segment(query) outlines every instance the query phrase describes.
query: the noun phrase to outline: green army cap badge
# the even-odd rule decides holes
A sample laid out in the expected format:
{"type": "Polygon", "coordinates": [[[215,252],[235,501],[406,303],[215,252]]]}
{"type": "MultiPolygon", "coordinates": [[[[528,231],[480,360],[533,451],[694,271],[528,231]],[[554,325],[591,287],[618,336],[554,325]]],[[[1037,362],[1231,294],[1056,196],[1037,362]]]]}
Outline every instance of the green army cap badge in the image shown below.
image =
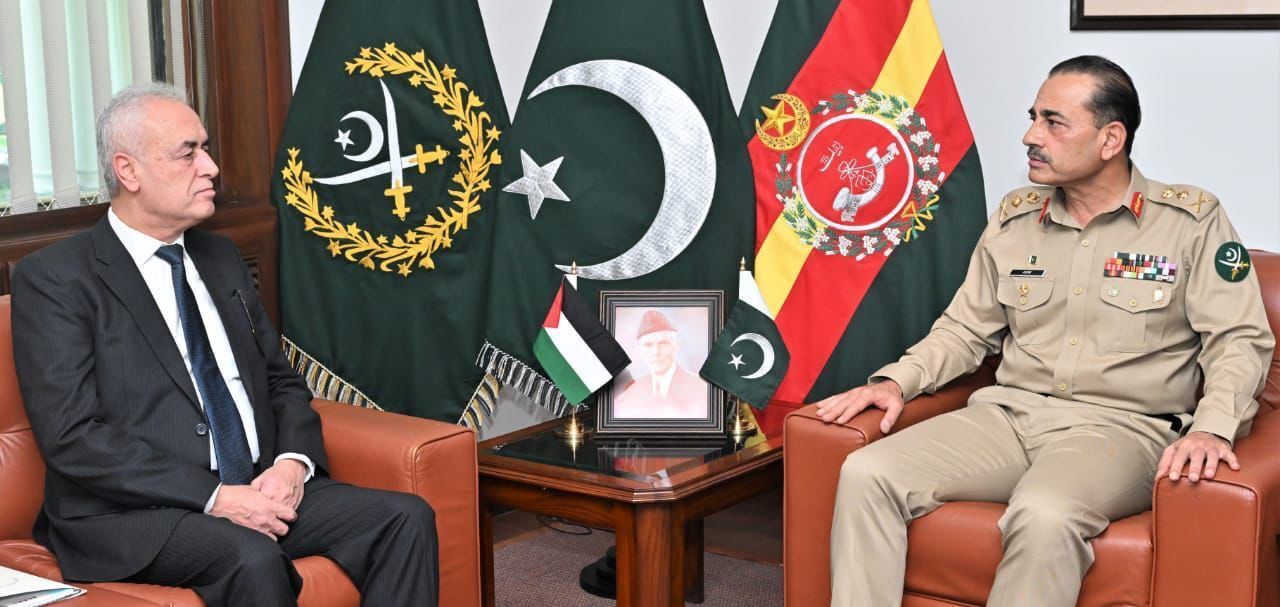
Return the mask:
{"type": "Polygon", "coordinates": [[[1251,263],[1247,249],[1238,242],[1228,242],[1221,245],[1215,255],[1215,268],[1220,276],[1228,282],[1239,282],[1248,276],[1251,263]]]}

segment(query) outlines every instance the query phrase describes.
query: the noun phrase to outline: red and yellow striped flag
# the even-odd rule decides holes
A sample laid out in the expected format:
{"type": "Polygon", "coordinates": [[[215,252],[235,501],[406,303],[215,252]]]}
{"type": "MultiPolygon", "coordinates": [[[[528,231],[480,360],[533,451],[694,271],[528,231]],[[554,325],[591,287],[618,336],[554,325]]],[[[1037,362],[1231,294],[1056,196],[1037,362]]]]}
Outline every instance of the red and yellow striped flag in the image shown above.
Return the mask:
{"type": "MultiPolygon", "coordinates": [[[[753,133],[749,143],[757,197],[756,278],[793,359],[775,399],[793,403],[809,402],[862,383],[871,371],[894,359],[926,332],[961,282],[969,255],[985,221],[981,172],[972,138],[927,0],[863,0],[783,2],[779,5],[743,107],[753,133]]],[[[765,411],[765,427],[780,420],[785,408],[765,411]]]]}

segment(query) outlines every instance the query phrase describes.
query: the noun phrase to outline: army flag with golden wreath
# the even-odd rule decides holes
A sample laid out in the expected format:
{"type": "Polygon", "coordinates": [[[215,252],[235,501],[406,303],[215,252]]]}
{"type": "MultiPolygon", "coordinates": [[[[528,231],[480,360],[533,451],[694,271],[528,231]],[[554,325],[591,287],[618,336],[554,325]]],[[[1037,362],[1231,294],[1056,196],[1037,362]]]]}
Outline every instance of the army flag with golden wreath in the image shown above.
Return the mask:
{"type": "Polygon", "coordinates": [[[406,0],[325,3],[294,96],[282,138],[272,192],[279,216],[282,315],[287,354],[319,396],[453,422],[481,425],[472,397],[492,397],[495,387],[472,362],[482,340],[492,241],[492,208],[495,168],[503,161],[497,146],[508,121],[476,0],[425,3],[406,0]]]}
{"type": "MultiPolygon", "coordinates": [[[[743,105],[741,119],[753,165],[756,194],[756,279],[792,357],[789,370],[773,398],[794,403],[810,402],[862,383],[873,370],[894,359],[923,335],[949,301],[964,275],[970,253],[986,221],[982,181],[977,153],[927,0],[780,0],[743,105]]],[[[786,413],[785,407],[763,412],[766,428],[786,413]]]]}

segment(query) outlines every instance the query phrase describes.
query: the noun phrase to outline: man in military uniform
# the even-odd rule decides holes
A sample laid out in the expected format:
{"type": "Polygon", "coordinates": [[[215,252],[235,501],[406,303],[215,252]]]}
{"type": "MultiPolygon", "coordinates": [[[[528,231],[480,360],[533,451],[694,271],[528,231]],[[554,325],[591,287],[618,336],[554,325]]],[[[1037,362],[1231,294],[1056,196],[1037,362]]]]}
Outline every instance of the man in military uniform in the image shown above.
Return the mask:
{"type": "Polygon", "coordinates": [[[929,334],[897,361],[875,372],[868,384],[819,402],[818,413],[825,421],[843,423],[871,405],[886,411],[880,428],[888,433],[909,399],[975,370],[987,355],[1003,353],[995,385],[975,391],[966,408],[930,419],[852,453],[842,467],[832,530],[832,605],[881,607],[901,602],[907,546],[906,523],[953,499],[1009,503],[1000,523],[1005,556],[997,571],[988,606],[1073,606],[1094,556],[1089,541],[1112,521],[1150,508],[1153,481],[1166,475],[1173,481],[1213,478],[1220,461],[1238,470],[1232,441],[1248,433],[1274,344],[1247,252],[1214,195],[1197,187],[1159,183],[1143,176],[1129,159],[1141,111],[1131,78],[1118,66],[1102,57],[1082,56],[1055,65],[1035,98],[1026,135],[1030,181],[1040,184],[1007,194],[978,242],[964,284],[929,334]]]}

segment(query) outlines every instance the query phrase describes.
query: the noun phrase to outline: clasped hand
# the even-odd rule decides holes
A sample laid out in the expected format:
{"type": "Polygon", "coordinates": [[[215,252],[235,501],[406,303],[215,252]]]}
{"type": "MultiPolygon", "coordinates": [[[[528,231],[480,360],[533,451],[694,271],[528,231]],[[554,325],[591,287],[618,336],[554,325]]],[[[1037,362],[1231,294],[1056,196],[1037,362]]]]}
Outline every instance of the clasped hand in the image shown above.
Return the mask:
{"type": "Polygon", "coordinates": [[[881,431],[887,434],[901,414],[904,407],[903,395],[900,387],[894,380],[884,380],[831,396],[817,403],[817,414],[825,422],[843,424],[860,412],[872,406],[885,410],[885,414],[880,424],[881,431]]]}
{"type": "Polygon", "coordinates": [[[222,485],[208,514],[225,518],[237,524],[262,533],[276,540],[288,532],[288,524],[297,519],[296,507],[301,503],[306,468],[301,462],[291,459],[282,459],[262,473],[248,485],[222,485]]]}

